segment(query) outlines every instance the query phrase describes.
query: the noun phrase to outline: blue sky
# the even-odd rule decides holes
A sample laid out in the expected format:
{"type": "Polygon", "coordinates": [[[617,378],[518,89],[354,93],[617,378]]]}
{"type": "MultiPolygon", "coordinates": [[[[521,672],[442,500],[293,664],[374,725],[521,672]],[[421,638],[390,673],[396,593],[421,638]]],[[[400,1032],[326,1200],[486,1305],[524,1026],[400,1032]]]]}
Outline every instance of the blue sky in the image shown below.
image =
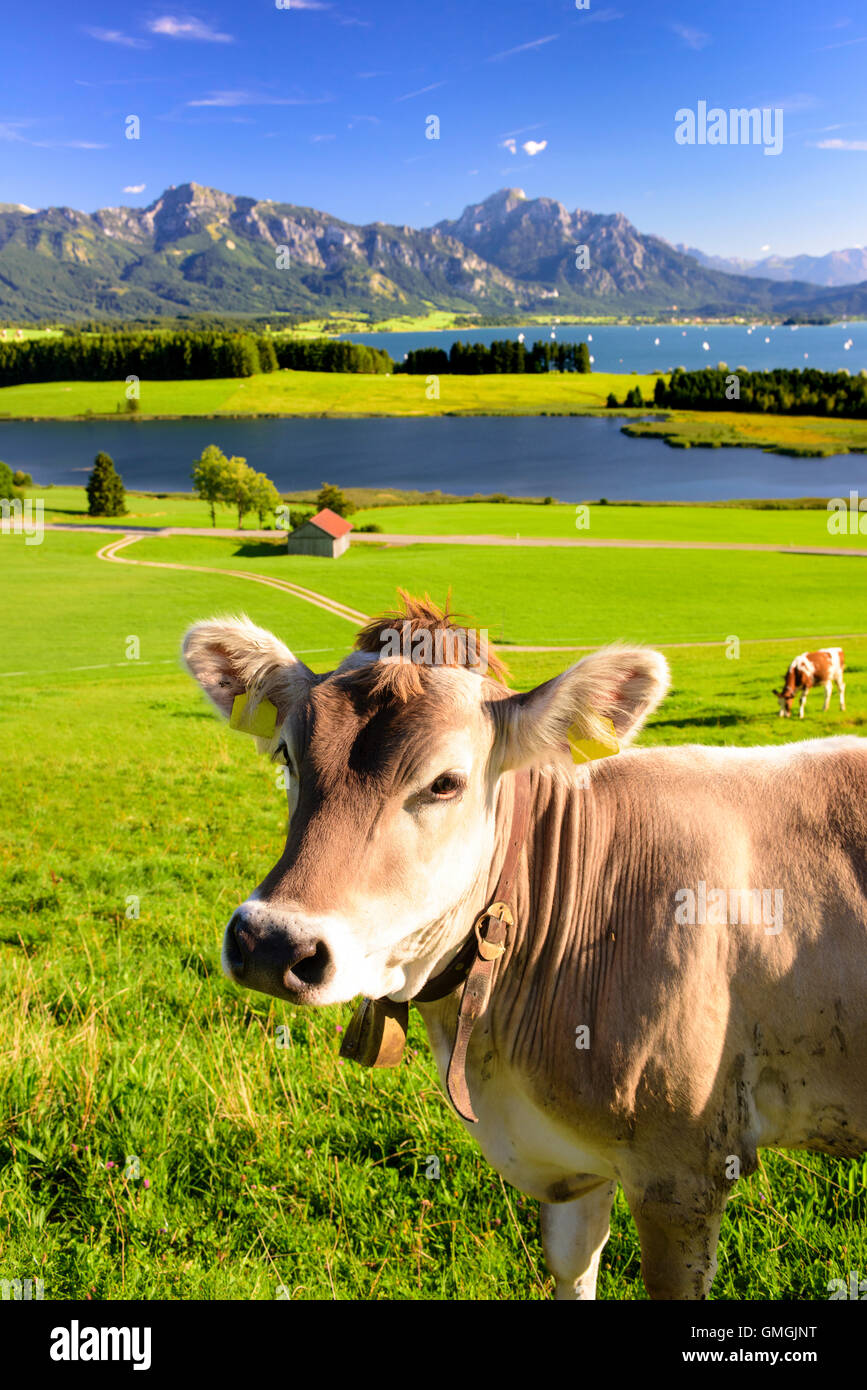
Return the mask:
{"type": "Polygon", "coordinates": [[[507,185],[597,212],[622,211],[642,230],[725,255],[817,253],[867,242],[867,12],[863,4],[786,0],[639,4],[634,0],[592,0],[583,11],[568,0],[289,0],[288,10],[269,0],[164,7],[32,0],[4,12],[4,87],[0,97],[0,201],[94,208],[152,202],[166,186],[192,180],[230,191],[321,208],[351,221],[428,225],[507,185]],[[674,140],[675,112],[703,101],[719,107],[783,107],[785,147],[777,158],[751,146],[680,146],[674,140]],[[141,118],[141,139],[126,140],[123,123],[130,114],[141,118]],[[439,117],[440,139],[425,139],[425,120],[439,117]]]}

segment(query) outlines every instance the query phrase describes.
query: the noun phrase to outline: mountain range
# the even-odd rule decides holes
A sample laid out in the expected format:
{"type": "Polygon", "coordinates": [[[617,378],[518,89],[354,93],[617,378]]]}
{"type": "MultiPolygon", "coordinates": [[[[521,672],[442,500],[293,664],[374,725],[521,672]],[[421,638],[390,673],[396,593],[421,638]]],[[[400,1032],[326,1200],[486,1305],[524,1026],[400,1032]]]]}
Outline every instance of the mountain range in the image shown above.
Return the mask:
{"type": "Polygon", "coordinates": [[[708,255],[700,250],[679,243],[675,249],[698,260],[701,265],[728,273],[784,281],[799,280],[826,287],[840,287],[867,281],[867,247],[855,248],[830,252],[822,256],[799,255],[787,257],[772,255],[756,260],[708,255]]]}
{"type": "Polygon", "coordinates": [[[853,316],[867,312],[867,285],[824,286],[728,265],[638,231],[624,215],[570,210],[552,198],[528,199],[520,189],[504,189],[465,209],[459,218],[420,229],[377,222],[362,227],[308,207],[229,194],[193,183],[169,188],[145,208],[105,208],[90,214],[66,207],[33,210],[16,204],[0,203],[0,318],[15,321],[134,320],[195,315],[322,315],[333,311],[382,317],[440,309],[509,316],[531,313],[604,314],[687,313],[707,317],[741,314],[814,317],[853,316]]]}

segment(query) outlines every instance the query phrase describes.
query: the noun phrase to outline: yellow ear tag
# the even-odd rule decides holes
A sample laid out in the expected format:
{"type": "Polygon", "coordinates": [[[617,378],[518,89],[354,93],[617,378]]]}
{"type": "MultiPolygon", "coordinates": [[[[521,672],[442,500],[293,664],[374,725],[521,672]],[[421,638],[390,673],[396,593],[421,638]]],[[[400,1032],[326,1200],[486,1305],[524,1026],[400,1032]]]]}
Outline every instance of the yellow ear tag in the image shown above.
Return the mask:
{"type": "Polygon", "coordinates": [[[613,722],[609,720],[603,720],[606,729],[610,731],[611,739],[610,743],[578,737],[578,725],[571,726],[567,732],[567,736],[573,761],[578,764],[611,756],[619,752],[619,744],[613,722]]]}
{"type": "Polygon", "coordinates": [[[230,728],[266,739],[272,738],[276,730],[277,710],[274,704],[267,700],[261,700],[252,715],[246,715],[246,708],[250,696],[246,693],[235,697],[229,721],[230,728]]]}

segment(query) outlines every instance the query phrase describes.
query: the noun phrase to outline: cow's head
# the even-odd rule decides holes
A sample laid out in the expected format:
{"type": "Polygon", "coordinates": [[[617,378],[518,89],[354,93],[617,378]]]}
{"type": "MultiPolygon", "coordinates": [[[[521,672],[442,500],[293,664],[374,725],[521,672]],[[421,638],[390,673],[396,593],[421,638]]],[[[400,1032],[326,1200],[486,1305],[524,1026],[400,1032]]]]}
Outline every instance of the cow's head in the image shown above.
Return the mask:
{"type": "Polygon", "coordinates": [[[773,693],[777,698],[779,706],[779,717],[791,717],[792,707],[796,692],[795,687],[787,674],[783,688],[778,691],[773,689],[773,693]]]}
{"type": "Polygon", "coordinates": [[[502,778],[518,768],[564,761],[570,769],[566,731],[576,725],[581,737],[605,737],[603,719],[612,720],[621,746],[628,743],[668,689],[668,668],[662,655],[644,648],[605,648],[526,694],[511,693],[501,681],[503,667],[433,604],[405,598],[406,611],[373,621],[361,633],[352,654],[333,672],[318,676],[297,660],[280,640],[242,618],[197,624],[186,635],[183,651],[188,668],[226,718],[241,693],[277,706],[276,732],[259,747],[285,764],[290,818],[285,848],[279,861],[233,916],[226,929],[222,966],[231,979],[254,989],[299,1003],[322,1004],[348,1000],[360,993],[399,1000],[412,998],[463,942],[485,897],[498,842],[496,816],[502,778]],[[385,635],[403,632],[405,655],[385,655],[385,635]],[[445,632],[464,635],[458,644],[436,641],[445,632]]]}

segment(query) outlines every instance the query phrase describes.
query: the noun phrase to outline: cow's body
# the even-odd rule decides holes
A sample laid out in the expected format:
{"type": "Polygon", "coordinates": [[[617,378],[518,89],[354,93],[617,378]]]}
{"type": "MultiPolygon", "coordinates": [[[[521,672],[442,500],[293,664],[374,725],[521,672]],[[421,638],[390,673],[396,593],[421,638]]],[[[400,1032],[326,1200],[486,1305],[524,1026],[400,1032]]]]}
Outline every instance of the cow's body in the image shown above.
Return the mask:
{"type": "MultiPolygon", "coordinates": [[[[625,746],[667,689],[668,669],[659,654],[636,648],[606,649],[526,695],[516,695],[465,669],[424,669],[377,659],[374,636],[335,673],[315,677],[270,635],[243,623],[213,623],[192,630],[185,648],[190,668],[225,715],[246,690],[265,695],[277,708],[277,730],[266,746],[288,763],[291,822],[284,855],[228,924],[223,966],[237,982],[298,1003],[323,1005],[359,994],[410,1001],[458,955],[498,885],[510,836],[517,772],[530,769],[530,816],[512,902],[515,918],[487,1006],[470,1037],[465,1074],[478,1123],[467,1126],[496,1170],[542,1204],[543,1245],[561,1297],[592,1297],[616,1183],[621,1182],[640,1233],[644,1280],[652,1297],[702,1298],[712,1283],[720,1218],[737,1176],[753,1170],[760,1145],[797,1146],[848,1156],[867,1150],[867,746],[856,737],[814,741],[791,748],[661,748],[628,752],[577,769],[563,752],[567,735],[596,736],[608,719],[625,746]]],[[[460,997],[458,989],[438,1002],[419,1005],[442,1077],[449,1063],[460,997]]]]}
{"type": "Polygon", "coordinates": [[[823,685],[825,693],[823,712],[828,710],[834,684],[838,687],[841,711],[845,711],[845,685],[844,681],[845,659],[843,649],[838,646],[811,652],[803,652],[792,661],[787,671],[783,687],[779,692],[775,691],[780,705],[779,711],[780,717],[790,717],[795,696],[800,692],[799,717],[804,718],[806,701],[809,690],[818,684],[823,685]]]}
{"type": "MultiPolygon", "coordinates": [[[[571,787],[547,771],[534,776],[536,816],[520,893],[519,934],[470,1049],[466,1076],[480,1124],[468,1125],[489,1161],[509,1182],[542,1202],[546,1254],[564,1297],[589,1290],[588,1267],[606,1235],[614,1182],[622,1183],[646,1251],[657,1249],[657,1271],[644,1271],[652,1292],[683,1298],[707,1292],[715,1264],[707,1257],[736,1174],[754,1171],[759,1146],[802,1147],[855,1156],[867,1148],[867,820],[867,745],[847,737],[799,744],[796,749],[713,749],[693,747],[628,752],[594,765],[571,787]],[[759,887],[783,892],[783,921],[740,925],[676,924],[676,892],[700,882],[725,888],[759,887]],[[689,1271],[672,1258],[678,1242],[693,1247],[689,1271]],[[576,1048],[576,1029],[589,1026],[589,1047],[576,1048]]],[[[448,1064],[457,1000],[421,1007],[441,1075],[448,1064]]]]}

